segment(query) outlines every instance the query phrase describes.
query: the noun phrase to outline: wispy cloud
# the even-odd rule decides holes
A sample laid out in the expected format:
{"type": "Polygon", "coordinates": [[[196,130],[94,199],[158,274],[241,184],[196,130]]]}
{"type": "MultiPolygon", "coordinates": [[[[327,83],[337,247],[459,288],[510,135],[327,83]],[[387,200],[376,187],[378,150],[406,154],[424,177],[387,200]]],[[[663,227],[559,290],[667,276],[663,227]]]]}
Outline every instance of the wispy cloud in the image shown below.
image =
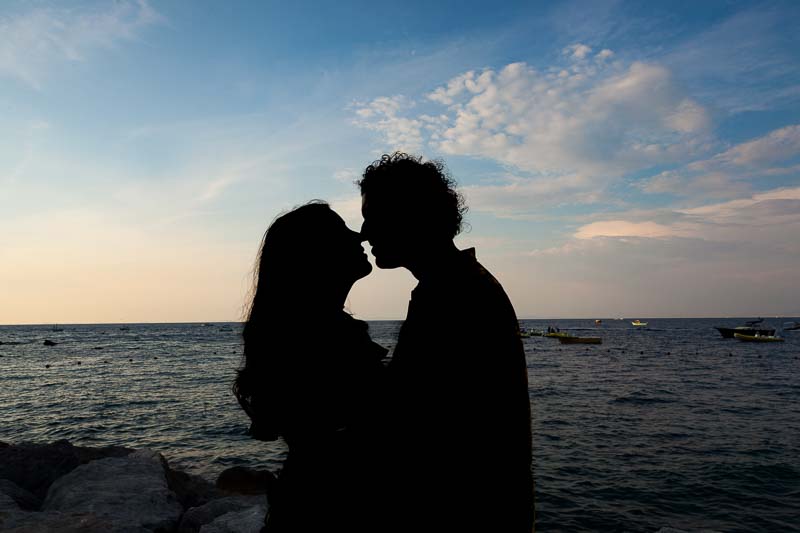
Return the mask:
{"type": "Polygon", "coordinates": [[[800,230],[800,187],[783,187],[732,200],[685,208],[677,207],[654,210],[639,210],[628,213],[617,213],[613,219],[607,217],[581,226],[574,234],[574,239],[589,240],[597,238],[640,238],[653,239],[686,238],[698,239],[707,242],[734,243],[743,250],[749,249],[754,242],[762,249],[791,250],[800,254],[800,245],[795,237],[800,230]]]}
{"type": "Polygon", "coordinates": [[[755,139],[735,145],[711,157],[694,161],[682,167],[662,172],[655,176],[641,180],[637,185],[646,193],[668,193],[677,195],[704,199],[710,197],[722,198],[731,197],[738,197],[752,189],[759,179],[765,176],[783,176],[800,175],[800,166],[791,163],[800,156],[800,125],[790,125],[775,130],[755,139]]]}
{"type": "Polygon", "coordinates": [[[123,41],[136,39],[144,28],[163,21],[163,17],[145,0],[101,4],[98,9],[71,9],[37,8],[16,16],[0,19],[0,75],[18,80],[38,90],[42,88],[51,70],[60,63],[85,61],[99,49],[110,49],[123,41]]]}
{"type": "Polygon", "coordinates": [[[794,56],[800,41],[795,29],[800,11],[796,3],[758,3],[740,11],[684,41],[676,44],[661,60],[680,75],[683,80],[690,84],[700,100],[712,104],[716,108],[732,114],[748,111],[766,110],[795,103],[800,99],[800,85],[797,81],[800,67],[794,56]]]}

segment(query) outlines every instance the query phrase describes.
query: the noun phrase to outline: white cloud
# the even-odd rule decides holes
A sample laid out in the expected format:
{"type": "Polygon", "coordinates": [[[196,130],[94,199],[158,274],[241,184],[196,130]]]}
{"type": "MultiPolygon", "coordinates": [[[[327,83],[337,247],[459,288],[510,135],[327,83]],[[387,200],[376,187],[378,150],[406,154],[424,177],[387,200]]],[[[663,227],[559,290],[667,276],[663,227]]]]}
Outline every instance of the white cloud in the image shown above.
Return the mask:
{"type": "Polygon", "coordinates": [[[608,49],[604,49],[599,52],[599,53],[595,55],[595,59],[599,61],[602,61],[610,58],[614,56],[614,52],[612,50],[608,49]]]}
{"type": "Polygon", "coordinates": [[[135,39],[142,29],[163,20],[162,16],[155,11],[146,0],[105,3],[102,9],[93,10],[37,8],[17,16],[0,19],[0,75],[19,80],[36,89],[41,89],[43,83],[54,66],[60,63],[85,61],[95,50],[112,48],[120,41],[135,39]]]}
{"type": "Polygon", "coordinates": [[[418,151],[423,143],[422,130],[425,124],[425,120],[421,118],[410,118],[401,116],[402,112],[414,107],[414,103],[402,95],[398,95],[390,97],[379,97],[369,102],[356,102],[351,105],[357,117],[353,119],[353,124],[379,133],[390,150],[418,151]]]}
{"type": "Polygon", "coordinates": [[[641,237],[654,238],[674,236],[676,233],[674,229],[668,226],[650,221],[644,222],[631,222],[623,220],[611,220],[605,221],[594,222],[580,228],[574,236],[578,239],[589,239],[597,237],[641,237]]]}
{"type": "Polygon", "coordinates": [[[563,53],[572,57],[576,59],[584,59],[592,50],[592,48],[583,44],[577,43],[566,47],[563,51],[563,53]]]}
{"type": "MultiPolygon", "coordinates": [[[[681,162],[708,151],[710,139],[710,117],[704,107],[684,93],[674,81],[670,71],[661,65],[637,62],[628,65],[600,62],[590,65],[583,60],[592,50],[587,46],[578,44],[567,48],[569,63],[541,72],[522,62],[509,64],[499,70],[467,71],[427,94],[428,102],[447,106],[446,111],[433,118],[429,115],[411,113],[414,103],[403,97],[383,97],[357,107],[355,124],[381,133],[388,142],[412,144],[416,147],[426,141],[430,148],[441,153],[486,158],[524,171],[550,176],[582,175],[594,190],[602,189],[605,183],[629,172],[660,164],[681,162]]],[[[607,59],[614,53],[605,48],[599,55],[607,59]]]]}

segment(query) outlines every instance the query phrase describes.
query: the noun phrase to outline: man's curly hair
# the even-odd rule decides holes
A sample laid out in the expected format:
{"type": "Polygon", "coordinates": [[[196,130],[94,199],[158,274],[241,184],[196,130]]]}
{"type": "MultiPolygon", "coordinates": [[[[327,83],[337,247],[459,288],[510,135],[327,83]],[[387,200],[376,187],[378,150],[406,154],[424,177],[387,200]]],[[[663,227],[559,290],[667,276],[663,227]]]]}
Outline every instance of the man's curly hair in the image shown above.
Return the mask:
{"type": "Polygon", "coordinates": [[[422,157],[395,151],[392,155],[386,154],[366,167],[361,179],[356,182],[362,194],[382,198],[384,203],[388,198],[409,208],[409,212],[425,218],[435,231],[440,231],[449,238],[453,238],[463,230],[463,218],[468,209],[462,195],[456,190],[457,184],[450,175],[443,161],[439,160],[422,161],[422,157]]]}

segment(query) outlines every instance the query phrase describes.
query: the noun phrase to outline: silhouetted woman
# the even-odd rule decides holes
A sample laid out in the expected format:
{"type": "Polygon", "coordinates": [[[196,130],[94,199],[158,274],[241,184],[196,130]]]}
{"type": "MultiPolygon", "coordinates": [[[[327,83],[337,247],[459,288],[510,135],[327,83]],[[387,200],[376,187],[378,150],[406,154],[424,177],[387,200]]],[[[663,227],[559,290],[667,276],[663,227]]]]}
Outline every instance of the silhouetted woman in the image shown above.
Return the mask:
{"type": "Polygon", "coordinates": [[[325,203],[316,201],[295,209],[277,218],[268,229],[261,244],[255,290],[244,331],[244,363],[234,383],[234,393],[252,421],[251,434],[262,441],[283,437],[290,449],[276,486],[268,495],[270,507],[264,531],[279,533],[290,531],[367,530],[364,513],[372,483],[368,480],[374,435],[372,427],[378,408],[386,350],[369,340],[366,324],[351,317],[342,307],[354,282],[370,273],[372,268],[362,248],[360,235],[347,228],[343,220],[325,203]]]}

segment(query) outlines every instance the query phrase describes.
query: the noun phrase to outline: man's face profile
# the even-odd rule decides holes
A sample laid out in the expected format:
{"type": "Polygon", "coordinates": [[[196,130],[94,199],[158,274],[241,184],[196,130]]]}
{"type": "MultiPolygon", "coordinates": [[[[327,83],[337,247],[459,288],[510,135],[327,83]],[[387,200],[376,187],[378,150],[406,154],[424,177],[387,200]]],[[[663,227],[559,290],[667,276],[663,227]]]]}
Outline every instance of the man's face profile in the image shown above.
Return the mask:
{"type": "Polygon", "coordinates": [[[409,246],[408,223],[408,214],[402,215],[394,205],[384,199],[371,195],[362,195],[362,213],[364,220],[361,230],[362,237],[366,238],[370,245],[378,267],[385,269],[390,269],[406,266],[409,246]]]}

